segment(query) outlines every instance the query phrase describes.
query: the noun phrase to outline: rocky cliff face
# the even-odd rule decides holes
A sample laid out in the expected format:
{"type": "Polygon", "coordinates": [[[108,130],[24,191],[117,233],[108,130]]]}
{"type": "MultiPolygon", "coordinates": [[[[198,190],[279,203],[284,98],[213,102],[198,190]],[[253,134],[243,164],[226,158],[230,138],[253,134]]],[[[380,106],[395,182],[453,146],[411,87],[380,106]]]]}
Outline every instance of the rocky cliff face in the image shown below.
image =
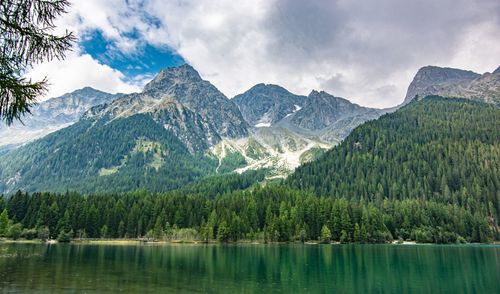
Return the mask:
{"type": "Polygon", "coordinates": [[[413,81],[410,85],[406,96],[405,103],[409,102],[416,96],[422,98],[428,95],[439,95],[443,96],[464,98],[493,104],[500,105],[500,67],[492,73],[487,73],[480,75],[469,71],[465,71],[457,69],[442,68],[436,67],[424,67],[418,71],[413,81]]]}
{"type": "Polygon", "coordinates": [[[464,82],[468,82],[480,77],[480,75],[471,71],[467,71],[459,69],[449,68],[443,68],[435,66],[427,66],[420,69],[415,76],[408,88],[406,96],[403,104],[407,104],[418,95],[419,96],[424,96],[436,94],[440,89],[459,84],[464,82]]]}
{"type": "Polygon", "coordinates": [[[323,91],[320,92],[316,91],[312,91],[308,97],[303,108],[295,114],[291,120],[292,123],[297,126],[309,130],[318,130],[323,129],[332,125],[343,118],[355,116],[365,113],[371,110],[371,109],[354,104],[343,98],[333,96],[323,91]]]}
{"type": "Polygon", "coordinates": [[[174,134],[188,149],[192,153],[201,152],[220,141],[222,137],[233,138],[248,136],[248,125],[243,118],[236,105],[208,82],[201,79],[200,75],[190,65],[183,65],[178,67],[164,69],[149,83],[145,86],[143,92],[126,95],[105,106],[98,106],[86,113],[84,117],[89,120],[110,120],[129,117],[138,114],[145,114],[151,117],[159,124],[174,134]]]}
{"type": "Polygon", "coordinates": [[[377,109],[366,108],[352,103],[345,99],[333,96],[325,92],[313,91],[308,97],[295,95],[278,86],[259,84],[234,99],[245,117],[253,127],[249,139],[241,140],[223,141],[212,149],[212,153],[221,160],[228,153],[239,153],[248,164],[236,171],[241,171],[263,167],[271,169],[273,177],[283,177],[293,170],[302,163],[315,158],[332,146],[342,140],[357,126],[368,120],[378,118],[385,111],[377,109]]]}
{"type": "Polygon", "coordinates": [[[234,138],[246,136],[248,134],[247,125],[237,106],[209,82],[202,79],[196,70],[189,65],[184,65],[177,67],[164,69],[149,83],[144,88],[143,94],[148,95],[154,98],[171,97],[212,124],[220,135],[224,137],[234,138]]]}
{"type": "Polygon", "coordinates": [[[306,100],[304,107],[292,115],[289,119],[288,123],[294,127],[298,131],[305,134],[313,134],[318,137],[321,141],[329,143],[336,143],[342,140],[357,126],[368,120],[375,119],[384,113],[383,110],[364,107],[354,104],[343,98],[333,96],[323,91],[312,91],[306,100]]]}
{"type": "Polygon", "coordinates": [[[251,126],[258,127],[268,127],[276,123],[287,116],[301,109],[307,97],[304,96],[296,95],[279,86],[275,85],[258,84],[242,94],[236,96],[232,99],[238,106],[244,118],[251,126]]]}
{"type": "Polygon", "coordinates": [[[500,73],[486,73],[473,80],[460,83],[439,88],[432,94],[451,97],[459,97],[488,103],[498,105],[500,106],[500,73]]]}
{"type": "Polygon", "coordinates": [[[24,117],[21,122],[16,122],[11,126],[0,125],[0,145],[15,144],[24,143],[43,136],[49,133],[76,122],[87,110],[96,105],[109,102],[123,95],[121,94],[110,94],[88,87],[83,88],[56,98],[52,98],[42,102],[32,108],[32,114],[24,117]]]}

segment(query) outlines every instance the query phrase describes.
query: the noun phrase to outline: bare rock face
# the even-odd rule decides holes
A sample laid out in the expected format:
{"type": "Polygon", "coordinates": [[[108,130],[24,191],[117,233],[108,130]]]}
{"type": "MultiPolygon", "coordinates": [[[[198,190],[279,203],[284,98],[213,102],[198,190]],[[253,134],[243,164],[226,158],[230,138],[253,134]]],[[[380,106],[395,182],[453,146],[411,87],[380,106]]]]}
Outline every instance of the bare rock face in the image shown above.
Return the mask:
{"type": "Polygon", "coordinates": [[[220,141],[222,137],[233,138],[240,138],[248,135],[248,125],[235,104],[210,83],[202,79],[196,70],[187,64],[182,66],[164,69],[150,82],[144,88],[143,92],[126,95],[105,106],[99,106],[92,109],[85,114],[84,118],[90,120],[124,118],[139,114],[145,114],[151,117],[159,124],[174,134],[187,148],[192,153],[198,153],[206,150],[220,141]]]}
{"type": "Polygon", "coordinates": [[[87,87],[65,94],[59,97],[49,99],[40,103],[32,108],[31,113],[23,117],[22,122],[15,122],[10,128],[0,123],[0,145],[25,143],[40,137],[76,122],[88,110],[94,106],[105,103],[108,103],[124,94],[110,94],[88,87],[87,87]]]}
{"type": "Polygon", "coordinates": [[[486,73],[473,80],[451,85],[437,89],[436,94],[443,96],[466,98],[477,101],[484,102],[500,106],[500,72],[496,73],[486,73]]]}
{"type": "Polygon", "coordinates": [[[198,114],[204,119],[212,124],[220,135],[224,137],[234,138],[246,136],[248,132],[247,128],[248,126],[237,106],[215,87],[210,82],[203,80],[194,68],[187,64],[178,67],[168,68],[163,70],[149,83],[144,88],[143,94],[153,97],[160,97],[169,96],[176,100],[192,111],[198,114]]]}
{"type": "Polygon", "coordinates": [[[320,92],[316,91],[312,91],[307,100],[304,106],[293,118],[291,122],[297,126],[310,130],[318,130],[329,126],[343,118],[366,112],[367,108],[354,104],[343,98],[333,96],[323,91],[320,92]]]}
{"type": "Polygon", "coordinates": [[[253,87],[244,93],[236,96],[232,99],[238,106],[244,118],[251,126],[258,127],[271,126],[287,116],[301,109],[307,97],[304,96],[296,95],[279,86],[270,84],[258,84],[253,87]]]}
{"type": "Polygon", "coordinates": [[[500,105],[500,67],[496,69],[493,73],[486,73],[482,75],[473,72],[456,69],[429,66],[423,68],[418,71],[414,79],[408,89],[404,104],[408,103],[415,97],[423,98],[428,95],[438,95],[450,97],[466,98],[469,99],[493,104],[500,105]]]}
{"type": "Polygon", "coordinates": [[[452,88],[462,87],[474,80],[481,77],[481,75],[473,72],[459,69],[449,68],[443,68],[435,66],[427,66],[420,69],[415,76],[408,88],[406,96],[403,104],[407,104],[417,96],[422,97],[429,95],[441,95],[445,92],[451,93],[457,91],[451,91],[452,88]]]}
{"type": "Polygon", "coordinates": [[[160,124],[166,129],[172,132],[186,147],[191,153],[195,153],[198,151],[205,150],[219,142],[221,138],[214,126],[205,120],[198,114],[190,110],[177,101],[167,102],[167,103],[151,113],[153,119],[160,124]]]}
{"type": "Polygon", "coordinates": [[[290,121],[294,126],[317,133],[320,138],[327,142],[338,142],[345,138],[350,132],[354,128],[365,121],[377,118],[384,113],[382,110],[364,107],[354,104],[343,98],[333,96],[323,91],[312,91],[301,110],[294,114],[290,121]]]}

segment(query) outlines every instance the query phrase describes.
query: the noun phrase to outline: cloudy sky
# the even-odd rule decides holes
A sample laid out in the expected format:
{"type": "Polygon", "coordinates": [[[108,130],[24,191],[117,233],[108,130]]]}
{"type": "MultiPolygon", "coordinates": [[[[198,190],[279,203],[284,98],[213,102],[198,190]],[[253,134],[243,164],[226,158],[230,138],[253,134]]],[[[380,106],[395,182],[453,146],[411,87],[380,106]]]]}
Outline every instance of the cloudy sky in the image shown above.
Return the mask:
{"type": "Polygon", "coordinates": [[[59,29],[69,29],[77,34],[79,42],[65,60],[38,65],[29,74],[33,79],[48,75],[51,85],[48,97],[56,96],[88,85],[109,92],[137,92],[160,68],[188,63],[195,67],[205,79],[213,83],[230,98],[261,82],[278,84],[297,94],[308,94],[312,89],[323,90],[365,106],[386,107],[402,103],[408,84],[418,69],[426,64],[467,69],[481,73],[493,70],[500,65],[500,1],[493,0],[243,0],[74,0],[68,13],[58,20],[59,29]]]}

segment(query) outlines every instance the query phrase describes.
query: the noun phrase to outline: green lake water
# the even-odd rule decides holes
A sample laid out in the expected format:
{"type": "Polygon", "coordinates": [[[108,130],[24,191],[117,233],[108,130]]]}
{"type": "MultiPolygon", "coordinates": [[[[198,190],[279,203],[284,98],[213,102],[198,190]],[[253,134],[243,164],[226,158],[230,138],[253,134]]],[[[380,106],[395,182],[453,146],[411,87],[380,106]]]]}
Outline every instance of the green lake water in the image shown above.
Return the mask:
{"type": "Polygon", "coordinates": [[[136,245],[104,245],[70,244],[41,245],[33,244],[0,244],[0,292],[73,293],[113,293],[117,292],[138,293],[266,293],[274,292],[291,293],[500,293],[500,246],[494,245],[340,245],[161,245],[154,244],[136,245]]]}

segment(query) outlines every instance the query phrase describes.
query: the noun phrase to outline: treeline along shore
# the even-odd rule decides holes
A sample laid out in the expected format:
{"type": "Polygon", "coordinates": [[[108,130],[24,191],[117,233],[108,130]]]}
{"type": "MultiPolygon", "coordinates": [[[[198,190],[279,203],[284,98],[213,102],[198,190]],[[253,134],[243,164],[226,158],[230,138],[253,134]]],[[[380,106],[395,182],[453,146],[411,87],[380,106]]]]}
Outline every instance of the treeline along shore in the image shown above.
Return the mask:
{"type": "Polygon", "coordinates": [[[350,200],[343,198],[323,197],[279,185],[272,185],[264,188],[257,186],[243,191],[239,190],[212,197],[198,193],[189,194],[174,192],[158,194],[141,191],[123,194],[107,194],[81,195],[77,193],[30,193],[18,192],[8,198],[0,198],[0,237],[32,239],[57,239],[62,242],[77,238],[127,239],[214,242],[256,241],[261,242],[304,242],[311,241],[352,243],[384,243],[394,241],[412,241],[426,243],[442,243],[491,242],[498,238],[498,234],[488,220],[487,216],[472,212],[456,205],[418,199],[394,200],[383,200],[379,205],[363,200],[350,200]]]}

